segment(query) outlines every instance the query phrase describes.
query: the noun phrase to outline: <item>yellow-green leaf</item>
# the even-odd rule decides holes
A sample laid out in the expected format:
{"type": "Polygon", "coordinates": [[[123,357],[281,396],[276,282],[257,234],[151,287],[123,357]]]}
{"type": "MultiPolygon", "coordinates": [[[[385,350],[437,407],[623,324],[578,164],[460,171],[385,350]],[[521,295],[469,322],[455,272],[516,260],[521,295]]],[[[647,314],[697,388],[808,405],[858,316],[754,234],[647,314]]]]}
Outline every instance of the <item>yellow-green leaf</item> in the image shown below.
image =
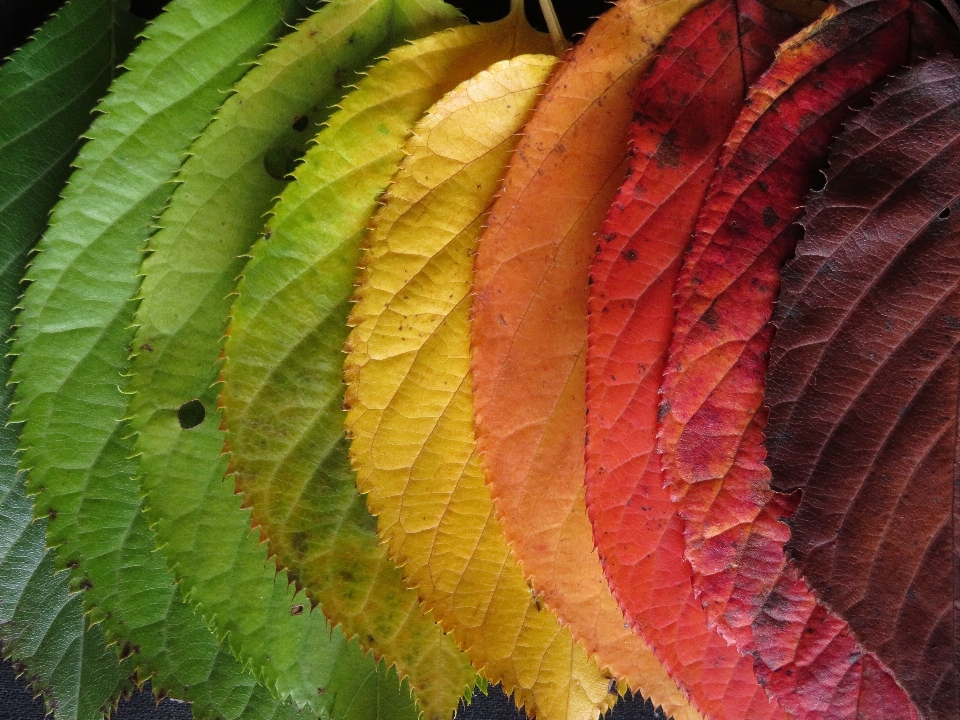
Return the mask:
{"type": "Polygon", "coordinates": [[[400,675],[408,679],[427,718],[449,716],[475,677],[468,659],[422,608],[416,592],[408,588],[376,535],[376,525],[357,489],[349,464],[341,414],[343,346],[348,330],[346,323],[360,252],[359,245],[382,194],[403,158],[403,146],[416,122],[445,94],[494,62],[531,49],[550,51],[550,39],[529,27],[521,10],[494,24],[461,27],[425,38],[389,52],[343,101],[309,151],[275,208],[264,238],[255,245],[238,290],[224,353],[222,404],[230,454],[229,463],[254,522],[269,541],[270,551],[342,631],[397,666],[400,675]]]}

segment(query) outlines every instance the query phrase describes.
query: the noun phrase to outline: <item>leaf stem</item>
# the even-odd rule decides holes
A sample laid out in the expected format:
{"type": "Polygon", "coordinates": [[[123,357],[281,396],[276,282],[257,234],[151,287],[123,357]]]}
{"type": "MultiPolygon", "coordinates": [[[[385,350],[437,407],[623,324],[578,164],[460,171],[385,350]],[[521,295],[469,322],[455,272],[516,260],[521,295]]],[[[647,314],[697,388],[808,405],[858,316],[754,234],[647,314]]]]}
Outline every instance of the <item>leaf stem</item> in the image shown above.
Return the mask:
{"type": "Polygon", "coordinates": [[[557,51],[558,55],[562,55],[565,50],[569,47],[570,43],[566,40],[554,8],[552,0],[538,0],[547,25],[548,29],[557,51]]]}

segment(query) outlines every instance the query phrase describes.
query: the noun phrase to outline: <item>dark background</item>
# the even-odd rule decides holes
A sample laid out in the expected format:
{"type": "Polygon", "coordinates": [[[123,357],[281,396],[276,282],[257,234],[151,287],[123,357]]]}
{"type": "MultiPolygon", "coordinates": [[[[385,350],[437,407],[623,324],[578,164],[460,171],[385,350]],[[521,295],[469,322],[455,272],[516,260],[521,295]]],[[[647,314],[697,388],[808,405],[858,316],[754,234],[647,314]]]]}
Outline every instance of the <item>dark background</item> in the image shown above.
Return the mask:
{"type": "MultiPolygon", "coordinates": [[[[32,33],[65,0],[0,0],[0,57],[6,57],[32,33]]],[[[34,698],[17,679],[13,666],[4,661],[0,667],[0,720],[42,720],[44,713],[43,701],[34,698]]],[[[167,699],[157,705],[148,687],[122,702],[112,720],[191,720],[190,705],[167,699]]],[[[470,706],[461,708],[457,715],[459,720],[523,720],[523,716],[498,686],[494,686],[487,697],[478,695],[470,706]]],[[[587,28],[594,18],[608,7],[606,0],[553,0],[566,37],[573,39],[587,28]]],[[[447,0],[464,11],[472,21],[491,21],[505,16],[509,8],[510,0],[447,0]]],[[[628,698],[607,715],[608,720],[663,720],[664,716],[641,698],[628,698]]],[[[168,0],[132,0],[132,12],[146,18],[155,17],[168,0]]],[[[546,28],[537,0],[526,0],[527,13],[532,24],[542,30],[546,28]]]]}

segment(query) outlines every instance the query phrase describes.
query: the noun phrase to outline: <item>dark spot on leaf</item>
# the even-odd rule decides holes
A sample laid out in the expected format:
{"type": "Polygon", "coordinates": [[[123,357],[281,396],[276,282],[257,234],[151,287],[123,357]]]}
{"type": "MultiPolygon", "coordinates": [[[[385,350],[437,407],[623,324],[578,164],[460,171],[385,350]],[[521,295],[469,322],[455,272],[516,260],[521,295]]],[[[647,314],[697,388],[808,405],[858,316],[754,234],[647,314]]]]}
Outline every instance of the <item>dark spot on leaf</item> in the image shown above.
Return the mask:
{"type": "Polygon", "coordinates": [[[680,158],[680,148],[677,143],[678,132],[674,129],[670,129],[665,135],[655,155],[655,159],[663,166],[674,168],[678,167],[680,158]]]}
{"type": "Polygon", "coordinates": [[[637,251],[631,248],[623,253],[624,259],[628,262],[635,262],[638,258],[637,251]]]}
{"type": "Polygon", "coordinates": [[[711,330],[716,331],[719,327],[719,317],[714,307],[712,306],[702,314],[701,321],[707,325],[711,330]]]}
{"type": "Polygon", "coordinates": [[[294,549],[301,557],[305,556],[308,549],[307,537],[307,533],[303,531],[292,533],[291,539],[291,543],[294,549]]]}
{"type": "Polygon", "coordinates": [[[182,404],[178,410],[178,421],[182,429],[191,429],[201,424],[205,417],[205,409],[201,401],[197,399],[193,399],[182,404]]]}
{"type": "Polygon", "coordinates": [[[308,117],[305,115],[300,115],[293,120],[292,127],[295,131],[300,132],[304,131],[308,127],[309,121],[308,117]]]}
{"type": "Polygon", "coordinates": [[[951,211],[950,207],[946,207],[938,214],[938,219],[945,220],[950,217],[951,211]]]}
{"type": "Polygon", "coordinates": [[[297,616],[303,614],[304,610],[304,605],[298,604],[291,606],[290,611],[290,616],[297,616]]]}
{"type": "Polygon", "coordinates": [[[153,352],[154,348],[149,344],[148,343],[144,343],[140,348],[149,352],[153,352]]]}
{"type": "Polygon", "coordinates": [[[762,214],[764,227],[768,229],[775,227],[780,222],[780,217],[773,207],[768,205],[764,209],[762,214]]]}
{"type": "Polygon", "coordinates": [[[661,421],[669,413],[671,409],[671,404],[667,401],[662,401],[658,408],[658,421],[661,421]]]}

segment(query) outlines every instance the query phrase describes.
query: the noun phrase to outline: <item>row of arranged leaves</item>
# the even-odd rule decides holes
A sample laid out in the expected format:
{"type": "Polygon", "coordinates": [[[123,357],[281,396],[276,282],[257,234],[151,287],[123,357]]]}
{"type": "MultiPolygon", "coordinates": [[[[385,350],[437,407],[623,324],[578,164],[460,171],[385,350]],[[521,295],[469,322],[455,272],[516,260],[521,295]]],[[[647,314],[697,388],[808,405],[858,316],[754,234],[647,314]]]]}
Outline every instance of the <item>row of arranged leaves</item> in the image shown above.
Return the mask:
{"type": "Polygon", "coordinates": [[[960,547],[955,496],[960,378],[960,117],[960,33],[947,16],[918,0],[620,0],[569,50],[546,0],[547,36],[528,26],[520,0],[503,21],[473,26],[442,0],[332,0],[315,10],[296,0],[175,0],[144,29],[120,0],[72,0],[0,68],[0,306],[10,332],[8,423],[0,432],[0,640],[60,720],[96,720],[136,681],[192,703],[196,719],[448,719],[475,690],[498,682],[529,715],[549,720],[591,720],[631,688],[678,720],[944,719],[960,717],[960,547]]]}

